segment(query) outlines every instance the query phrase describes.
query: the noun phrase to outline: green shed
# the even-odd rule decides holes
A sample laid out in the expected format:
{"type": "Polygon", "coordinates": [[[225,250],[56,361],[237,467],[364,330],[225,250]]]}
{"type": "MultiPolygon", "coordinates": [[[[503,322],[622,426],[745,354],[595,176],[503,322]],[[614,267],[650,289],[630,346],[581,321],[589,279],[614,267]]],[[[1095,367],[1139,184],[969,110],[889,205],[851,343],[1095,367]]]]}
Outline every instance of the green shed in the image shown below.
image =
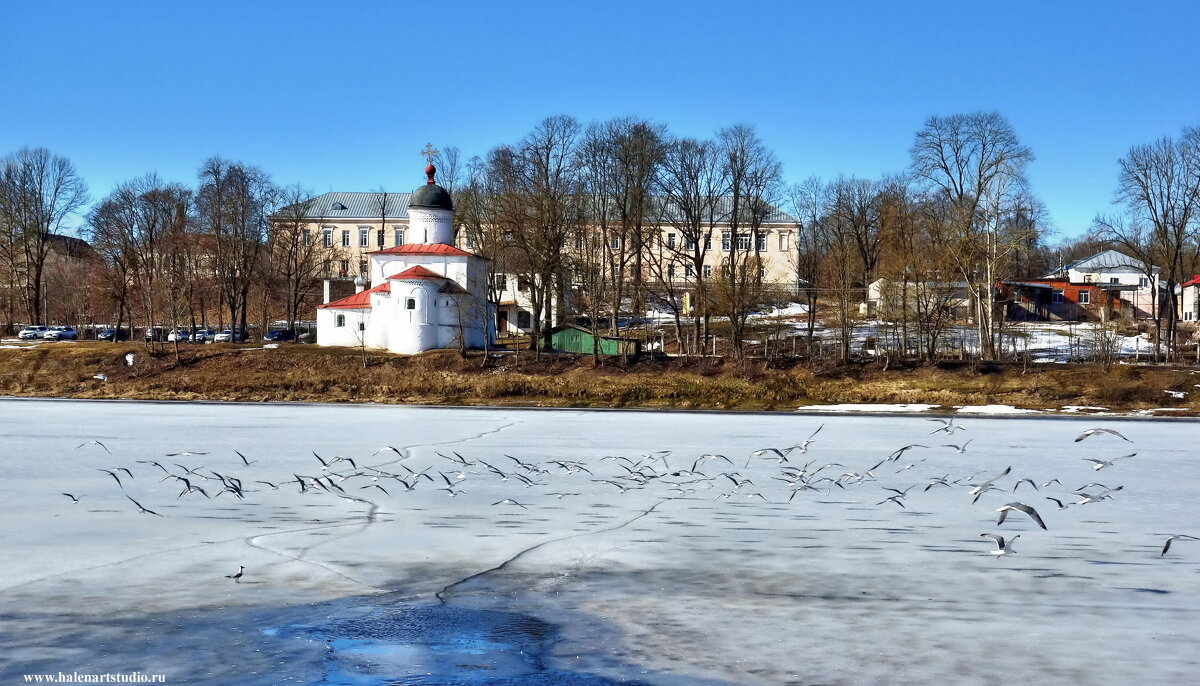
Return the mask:
{"type": "MultiPolygon", "coordinates": [[[[551,339],[552,347],[557,351],[587,354],[592,354],[594,350],[593,343],[595,337],[589,330],[573,325],[561,325],[551,330],[551,339]]],[[[612,356],[624,354],[629,355],[637,355],[640,351],[641,341],[636,339],[606,336],[599,336],[599,349],[602,354],[612,356]]]]}

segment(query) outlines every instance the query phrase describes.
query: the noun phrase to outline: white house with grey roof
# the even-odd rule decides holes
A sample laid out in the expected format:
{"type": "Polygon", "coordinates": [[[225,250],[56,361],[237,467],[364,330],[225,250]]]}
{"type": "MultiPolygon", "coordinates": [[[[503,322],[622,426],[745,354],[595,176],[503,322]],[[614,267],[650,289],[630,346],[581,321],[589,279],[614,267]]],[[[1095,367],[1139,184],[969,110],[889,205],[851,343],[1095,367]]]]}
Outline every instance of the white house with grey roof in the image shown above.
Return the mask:
{"type": "Polygon", "coordinates": [[[1131,315],[1140,319],[1153,317],[1155,310],[1162,308],[1164,300],[1159,277],[1160,268],[1143,262],[1112,249],[1069,263],[1042,278],[1042,280],[1057,280],[1076,285],[1087,285],[1111,292],[1133,307],[1131,315]]]}
{"type": "MultiPolygon", "coordinates": [[[[487,260],[453,246],[453,205],[449,193],[434,182],[435,167],[427,166],[428,183],[412,193],[388,197],[405,202],[404,214],[405,224],[394,229],[405,233],[394,237],[395,245],[380,245],[388,235],[375,228],[361,240],[368,245],[359,246],[366,262],[356,279],[357,293],[317,307],[317,344],[329,346],[362,346],[410,355],[437,348],[481,348],[492,334],[490,306],[487,300],[487,260]],[[376,250],[361,250],[370,247],[373,239],[376,250]]],[[[379,198],[381,194],[350,194],[321,195],[316,201],[334,203],[329,209],[317,208],[315,212],[361,213],[361,195],[379,198]]],[[[398,220],[401,210],[397,207],[389,209],[398,220]]]]}

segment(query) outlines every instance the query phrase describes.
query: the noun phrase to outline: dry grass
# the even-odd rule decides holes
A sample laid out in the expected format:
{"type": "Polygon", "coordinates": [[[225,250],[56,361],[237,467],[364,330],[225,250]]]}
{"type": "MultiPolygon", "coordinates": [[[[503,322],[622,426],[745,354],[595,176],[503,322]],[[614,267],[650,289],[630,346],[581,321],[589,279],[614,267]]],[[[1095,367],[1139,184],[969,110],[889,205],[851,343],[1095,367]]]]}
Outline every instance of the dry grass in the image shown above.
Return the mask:
{"type": "Polygon", "coordinates": [[[1190,405],[1191,414],[1200,414],[1200,402],[1192,398],[1198,378],[1194,371],[1149,367],[1118,366],[1107,372],[1090,366],[1045,366],[1023,373],[1019,367],[918,367],[885,371],[873,366],[850,367],[815,376],[807,368],[769,369],[760,364],[734,365],[706,359],[693,362],[640,360],[624,367],[612,362],[594,369],[588,357],[548,356],[537,362],[529,354],[490,360],[486,369],[477,353],[465,359],[453,352],[438,351],[411,357],[373,353],[365,370],[358,350],[295,345],[260,351],[225,344],[189,347],[178,365],[171,350],[152,355],[143,345],[82,343],[66,345],[44,345],[29,349],[0,349],[0,395],[187,400],[353,402],[489,405],[785,410],[812,403],[930,403],[944,405],[1006,404],[1035,410],[1072,405],[1100,405],[1117,410],[1190,405]],[[1174,400],[1164,390],[1188,391],[1188,400],[1174,400]],[[127,351],[137,355],[134,367],[124,363],[127,351]],[[107,382],[92,378],[105,373],[107,382]]]}

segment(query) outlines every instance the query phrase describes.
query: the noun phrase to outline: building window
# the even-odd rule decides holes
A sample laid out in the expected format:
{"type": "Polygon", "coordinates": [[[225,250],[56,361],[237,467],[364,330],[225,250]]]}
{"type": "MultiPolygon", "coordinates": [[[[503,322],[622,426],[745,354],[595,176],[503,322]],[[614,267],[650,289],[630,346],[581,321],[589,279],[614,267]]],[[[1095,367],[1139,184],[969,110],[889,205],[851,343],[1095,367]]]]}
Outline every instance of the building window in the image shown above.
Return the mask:
{"type": "Polygon", "coordinates": [[[326,278],[331,276],[331,260],[323,260],[323,273],[326,278]]]}
{"type": "Polygon", "coordinates": [[[1150,286],[1150,281],[1148,277],[1139,277],[1139,287],[1145,288],[1150,286]]]}
{"type": "Polygon", "coordinates": [[[695,275],[693,266],[689,265],[685,265],[685,277],[687,278],[694,277],[695,275]]]}
{"type": "Polygon", "coordinates": [[[742,251],[749,251],[751,244],[751,236],[747,233],[739,233],[737,236],[737,250],[742,251]]]}
{"type": "Polygon", "coordinates": [[[762,280],[766,278],[766,271],[765,267],[760,266],[758,269],[758,277],[761,281],[762,280]]]}
{"type": "Polygon", "coordinates": [[[785,252],[790,249],[789,245],[790,239],[790,232],[784,231],[779,234],[779,252],[785,252]]]}
{"type": "Polygon", "coordinates": [[[348,229],[342,231],[341,239],[341,243],[342,247],[350,247],[350,241],[351,233],[348,229]]]}
{"type": "Polygon", "coordinates": [[[335,327],[345,327],[345,315],[341,314],[337,314],[335,318],[335,327]]]}
{"type": "Polygon", "coordinates": [[[1077,300],[1078,304],[1083,305],[1090,304],[1090,291],[1086,290],[1078,290],[1077,300]]]}
{"type": "Polygon", "coordinates": [[[341,260],[340,267],[340,276],[347,277],[349,273],[349,260],[341,260]]]}
{"type": "Polygon", "coordinates": [[[406,298],[405,303],[405,310],[416,310],[416,298],[406,298]]]}
{"type": "MultiPolygon", "coordinates": [[[[722,232],[722,251],[730,251],[730,234],[727,232],[722,232]]],[[[709,245],[705,247],[710,247],[709,245]]]]}
{"type": "Polygon", "coordinates": [[[368,274],[368,261],[365,259],[360,259],[359,264],[359,273],[364,276],[368,274]]]}
{"type": "Polygon", "coordinates": [[[385,246],[386,236],[386,229],[378,229],[376,239],[377,248],[381,249],[385,246]]]}
{"type": "Polygon", "coordinates": [[[359,228],[359,247],[369,247],[369,229],[365,228],[359,228]]]}
{"type": "Polygon", "coordinates": [[[474,234],[470,232],[465,232],[465,244],[468,249],[475,249],[476,242],[474,234]]]}
{"type": "Polygon", "coordinates": [[[517,290],[523,292],[530,290],[530,282],[528,278],[520,276],[518,276],[517,283],[517,290]]]}
{"type": "Polygon", "coordinates": [[[667,247],[670,249],[674,249],[676,246],[676,234],[672,232],[667,234],[667,247]]]}
{"type": "Polygon", "coordinates": [[[394,231],[394,246],[399,246],[404,245],[405,239],[405,234],[404,229],[396,228],[394,231]]]}
{"type": "Polygon", "coordinates": [[[694,239],[689,237],[685,237],[684,242],[684,250],[691,251],[695,250],[697,243],[694,239]]]}
{"type": "Polygon", "coordinates": [[[1110,277],[1109,279],[1109,283],[1112,284],[1119,284],[1121,280],[1117,277],[1110,277]]]}
{"type": "Polygon", "coordinates": [[[580,233],[576,233],[574,237],[574,249],[577,251],[582,251],[584,248],[584,236],[580,233]]]}
{"type": "Polygon", "coordinates": [[[668,265],[667,270],[667,275],[669,279],[674,279],[676,276],[676,267],[673,265],[668,265]]]}
{"type": "Polygon", "coordinates": [[[1052,294],[1051,302],[1054,304],[1059,304],[1064,302],[1064,290],[1055,289],[1052,294]]]}
{"type": "Polygon", "coordinates": [[[504,292],[507,288],[507,274],[492,274],[492,290],[496,292],[504,292]]]}
{"type": "Polygon", "coordinates": [[[619,236],[615,236],[610,239],[609,246],[611,250],[621,250],[621,239],[619,236]]]}
{"type": "Polygon", "coordinates": [[[518,328],[523,329],[531,328],[531,314],[527,311],[519,310],[517,314],[517,324],[518,328]]]}
{"type": "Polygon", "coordinates": [[[713,273],[712,265],[703,265],[703,274],[705,278],[711,278],[713,273]]]}
{"type": "Polygon", "coordinates": [[[358,324],[358,329],[360,332],[365,331],[365,322],[360,320],[358,324]]]}
{"type": "Polygon", "coordinates": [[[302,245],[308,247],[311,243],[311,231],[305,229],[302,234],[302,245]]]}
{"type": "Polygon", "coordinates": [[[324,229],[323,232],[323,243],[324,247],[329,248],[333,247],[333,231],[330,229],[324,229]]]}
{"type": "Polygon", "coordinates": [[[712,250],[712,238],[711,234],[705,236],[704,249],[707,250],[712,250]]]}

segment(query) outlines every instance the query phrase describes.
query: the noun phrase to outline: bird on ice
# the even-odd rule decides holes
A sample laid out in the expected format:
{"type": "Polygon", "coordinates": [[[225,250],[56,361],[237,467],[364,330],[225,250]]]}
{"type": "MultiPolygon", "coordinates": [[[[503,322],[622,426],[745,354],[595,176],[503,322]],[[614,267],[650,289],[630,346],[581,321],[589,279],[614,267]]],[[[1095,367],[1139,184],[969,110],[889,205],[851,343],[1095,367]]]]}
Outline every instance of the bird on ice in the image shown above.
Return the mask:
{"type": "Polygon", "coordinates": [[[1093,435],[1104,433],[1116,436],[1128,442],[1133,442],[1121,434],[1117,431],[1105,428],[1093,428],[1083,432],[1073,440],[1079,442],[1093,435]]]}
{"type": "Polygon", "coordinates": [[[997,548],[990,553],[996,557],[1008,554],[1016,554],[1016,551],[1010,548],[1015,539],[1020,537],[1020,533],[1007,540],[1002,536],[991,534],[983,533],[979,536],[989,538],[996,542],[997,548]]]}
{"type": "Polygon", "coordinates": [[[225,578],[234,580],[236,583],[240,583],[240,578],[242,578],[244,574],[245,567],[240,565],[238,572],[225,576],[225,578]]]}

